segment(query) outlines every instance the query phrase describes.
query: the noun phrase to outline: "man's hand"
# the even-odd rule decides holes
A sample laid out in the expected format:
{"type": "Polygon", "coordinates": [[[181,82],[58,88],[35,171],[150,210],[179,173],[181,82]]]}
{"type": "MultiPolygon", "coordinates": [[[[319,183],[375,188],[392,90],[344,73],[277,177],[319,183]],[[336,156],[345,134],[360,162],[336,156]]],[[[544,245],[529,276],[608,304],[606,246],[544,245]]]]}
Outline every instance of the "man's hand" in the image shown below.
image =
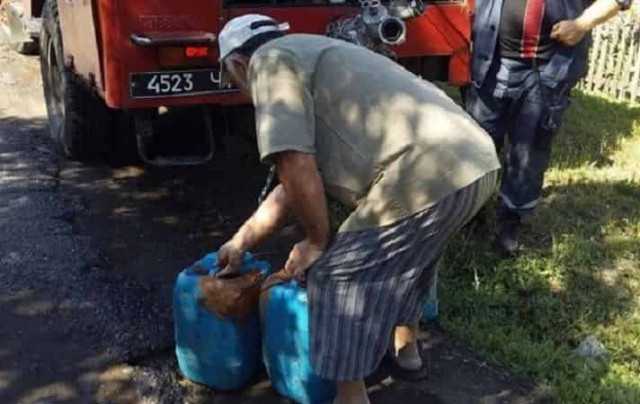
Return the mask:
{"type": "Polygon", "coordinates": [[[276,285],[287,283],[294,279],[303,285],[306,283],[306,275],[309,269],[324,253],[324,247],[318,246],[311,243],[308,238],[294,246],[283,269],[269,276],[262,285],[262,291],[266,290],[276,285]]]}
{"type": "Polygon", "coordinates": [[[243,262],[245,251],[232,239],[223,245],[218,252],[218,259],[217,266],[223,269],[216,275],[219,277],[231,277],[239,274],[243,262]]]}
{"type": "Polygon", "coordinates": [[[287,205],[287,199],[282,186],[280,184],[271,192],[248,221],[243,224],[243,225],[233,237],[219,249],[217,265],[223,269],[218,274],[219,277],[230,277],[239,274],[243,261],[245,253],[261,243],[270,235],[284,224],[290,216],[289,209],[287,205]]]}
{"type": "Polygon", "coordinates": [[[557,41],[561,44],[568,47],[572,47],[578,44],[590,30],[592,28],[586,23],[579,18],[574,20],[566,20],[558,22],[552,27],[551,38],[557,41]]]}
{"type": "Polygon", "coordinates": [[[620,6],[616,0],[596,0],[593,4],[586,9],[581,16],[573,20],[567,20],[559,22],[552,27],[551,38],[557,41],[562,45],[570,47],[574,46],[580,42],[588,32],[598,25],[614,17],[620,10],[620,6]]]}
{"type": "Polygon", "coordinates": [[[293,247],[285,264],[285,272],[303,285],[306,281],[306,275],[309,268],[324,254],[324,246],[313,245],[307,238],[293,247]]]}

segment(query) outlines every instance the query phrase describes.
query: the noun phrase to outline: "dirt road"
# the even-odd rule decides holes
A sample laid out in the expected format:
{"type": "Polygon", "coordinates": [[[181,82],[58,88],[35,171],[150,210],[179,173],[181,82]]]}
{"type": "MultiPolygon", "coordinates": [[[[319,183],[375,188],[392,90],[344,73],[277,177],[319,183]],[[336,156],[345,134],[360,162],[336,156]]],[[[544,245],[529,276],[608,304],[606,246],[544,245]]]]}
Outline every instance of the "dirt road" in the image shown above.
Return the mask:
{"type": "MultiPolygon", "coordinates": [[[[207,252],[216,249],[254,208],[265,174],[244,140],[229,138],[234,145],[209,165],[186,169],[156,169],[137,164],[128,166],[82,165],[59,158],[48,134],[37,58],[20,56],[0,46],[0,404],[91,403],[250,403],[287,402],[274,394],[264,380],[242,394],[219,394],[181,380],[173,355],[173,329],[171,314],[171,289],[177,272],[207,252]]],[[[498,365],[478,358],[468,350],[452,344],[446,334],[435,329],[424,335],[432,360],[432,378],[427,382],[415,384],[397,383],[382,373],[371,381],[373,403],[412,402],[453,404],[492,403],[524,404],[549,402],[534,390],[528,379],[510,374],[498,365]]],[[[280,239],[264,247],[259,254],[278,265],[289,245],[280,239]]]]}

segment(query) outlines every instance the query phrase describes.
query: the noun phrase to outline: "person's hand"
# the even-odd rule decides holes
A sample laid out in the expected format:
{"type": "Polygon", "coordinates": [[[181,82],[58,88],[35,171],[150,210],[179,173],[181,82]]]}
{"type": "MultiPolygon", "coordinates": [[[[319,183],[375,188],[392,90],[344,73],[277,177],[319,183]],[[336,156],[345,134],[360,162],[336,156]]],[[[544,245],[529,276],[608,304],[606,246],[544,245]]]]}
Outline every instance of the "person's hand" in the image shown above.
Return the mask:
{"type": "Polygon", "coordinates": [[[557,41],[561,44],[568,47],[572,47],[578,44],[590,30],[590,27],[579,19],[573,20],[566,20],[556,23],[553,27],[551,33],[551,38],[557,41]]]}
{"type": "Polygon", "coordinates": [[[243,261],[245,252],[234,240],[230,240],[221,247],[218,252],[218,259],[217,266],[223,269],[216,275],[219,277],[231,277],[239,274],[243,261]]]}
{"type": "Polygon", "coordinates": [[[311,243],[308,238],[295,245],[291,251],[284,267],[285,272],[290,275],[301,284],[306,283],[306,275],[309,268],[324,254],[324,247],[318,246],[311,243]]]}
{"type": "Polygon", "coordinates": [[[269,276],[262,285],[262,291],[267,290],[273,286],[290,282],[293,278],[303,285],[306,283],[306,274],[309,269],[324,253],[324,247],[315,246],[306,239],[295,245],[290,253],[289,257],[283,269],[269,276]]]}
{"type": "Polygon", "coordinates": [[[283,269],[269,276],[262,285],[262,290],[266,290],[278,284],[288,283],[293,278],[303,286],[306,282],[306,275],[309,269],[324,253],[324,248],[313,244],[307,239],[295,245],[291,251],[283,269]]]}

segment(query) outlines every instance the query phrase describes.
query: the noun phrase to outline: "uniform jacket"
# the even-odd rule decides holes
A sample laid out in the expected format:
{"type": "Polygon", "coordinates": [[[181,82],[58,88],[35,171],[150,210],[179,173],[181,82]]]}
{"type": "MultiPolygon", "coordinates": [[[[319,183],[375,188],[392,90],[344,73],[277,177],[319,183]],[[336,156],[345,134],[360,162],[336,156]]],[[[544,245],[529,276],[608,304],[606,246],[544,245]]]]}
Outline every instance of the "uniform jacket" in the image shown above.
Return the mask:
{"type": "MultiPolygon", "coordinates": [[[[489,70],[498,57],[498,35],[502,9],[504,0],[476,0],[476,13],[473,32],[474,46],[472,64],[472,82],[477,87],[481,87],[487,78],[489,70]]],[[[543,85],[553,88],[572,86],[586,73],[588,50],[591,40],[591,36],[587,35],[580,43],[573,47],[558,46],[553,56],[540,70],[540,75],[543,85]]],[[[554,21],[574,19],[580,16],[593,1],[577,0],[548,0],[546,4],[547,17],[554,21]]],[[[630,7],[632,0],[617,0],[623,10],[630,7]]]]}

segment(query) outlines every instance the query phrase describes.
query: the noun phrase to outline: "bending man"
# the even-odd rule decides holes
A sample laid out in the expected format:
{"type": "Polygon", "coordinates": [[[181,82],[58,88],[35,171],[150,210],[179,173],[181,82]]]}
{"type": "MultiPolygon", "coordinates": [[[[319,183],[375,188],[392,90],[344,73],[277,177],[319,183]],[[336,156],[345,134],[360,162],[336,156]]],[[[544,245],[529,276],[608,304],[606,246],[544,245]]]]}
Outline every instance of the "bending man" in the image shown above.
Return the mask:
{"type": "Polygon", "coordinates": [[[337,404],[368,404],[363,379],[374,371],[387,351],[410,379],[425,376],[416,338],[419,314],[427,296],[435,265],[452,236],[480,209],[494,191],[499,163],[491,138],[440,89],[424,81],[383,56],[345,42],[314,35],[283,35],[283,27],[268,17],[248,14],[230,21],[220,34],[221,61],[234,84],[251,96],[256,109],[257,136],[261,160],[276,167],[280,183],[230,241],[223,246],[219,256],[227,274],[240,267],[242,254],[256,246],[293,216],[299,221],[307,237],[293,247],[284,269],[299,279],[306,279],[310,309],[311,359],[316,374],[338,382],[337,404]],[[325,193],[354,209],[333,238],[330,234],[325,193]]]}

